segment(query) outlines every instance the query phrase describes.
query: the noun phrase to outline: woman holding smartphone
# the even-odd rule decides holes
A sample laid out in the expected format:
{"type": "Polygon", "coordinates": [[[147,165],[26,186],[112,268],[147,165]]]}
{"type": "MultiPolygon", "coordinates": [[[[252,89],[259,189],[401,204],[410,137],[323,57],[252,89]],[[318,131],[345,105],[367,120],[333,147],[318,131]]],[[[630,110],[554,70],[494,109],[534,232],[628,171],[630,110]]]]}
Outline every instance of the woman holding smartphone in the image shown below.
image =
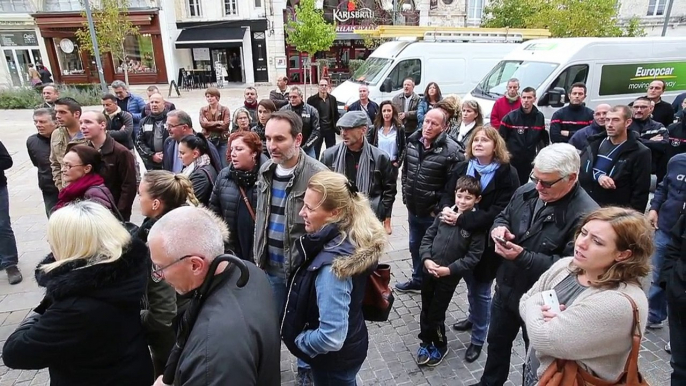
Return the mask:
{"type": "MultiPolygon", "coordinates": [[[[506,207],[515,191],[520,186],[516,170],[509,163],[510,157],[504,141],[497,131],[491,126],[475,128],[470,135],[466,148],[466,160],[457,165],[447,184],[441,205],[444,209],[441,218],[444,223],[458,226],[469,232],[489,231],[497,215],[506,207]],[[459,215],[450,208],[454,205],[454,193],[458,178],[466,175],[478,178],[481,183],[481,200],[478,204],[478,210],[459,215]]],[[[469,314],[467,318],[454,324],[453,329],[460,331],[472,331],[471,343],[466,352],[465,357],[466,362],[474,362],[480,355],[482,347],[486,339],[490,318],[491,288],[501,257],[494,253],[494,245],[488,245],[473,273],[463,276],[468,288],[469,314]]]]}
{"type": "Polygon", "coordinates": [[[525,323],[530,343],[525,363],[524,386],[534,386],[539,384],[539,379],[556,359],[573,360],[592,375],[612,383],[623,373],[632,345],[632,332],[634,306],[627,297],[632,299],[638,309],[640,329],[643,334],[648,316],[648,300],[641,286],[641,280],[650,273],[650,259],[653,249],[653,232],[649,221],[641,214],[631,209],[615,207],[607,207],[593,211],[583,220],[576,236],[573,257],[561,259],[542,275],[537,283],[521,298],[519,308],[521,317],[525,323]],[[559,304],[560,313],[551,310],[559,304]]]}

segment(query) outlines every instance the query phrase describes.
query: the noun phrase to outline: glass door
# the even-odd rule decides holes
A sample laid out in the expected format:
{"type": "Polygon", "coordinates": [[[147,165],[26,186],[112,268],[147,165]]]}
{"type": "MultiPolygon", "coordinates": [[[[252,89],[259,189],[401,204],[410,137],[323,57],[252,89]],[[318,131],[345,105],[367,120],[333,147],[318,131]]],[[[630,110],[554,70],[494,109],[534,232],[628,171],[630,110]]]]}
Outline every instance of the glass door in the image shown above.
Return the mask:
{"type": "Polygon", "coordinates": [[[30,77],[28,71],[28,64],[32,63],[30,54],[29,50],[19,49],[14,49],[17,60],[17,68],[21,75],[22,80],[25,85],[30,85],[30,77]]]}
{"type": "Polygon", "coordinates": [[[224,87],[224,82],[228,81],[228,73],[227,69],[229,68],[227,49],[211,49],[211,55],[216,82],[220,87],[224,87]]]}
{"type": "Polygon", "coordinates": [[[13,50],[8,49],[4,50],[4,54],[5,58],[8,68],[13,87],[19,87],[23,85],[16,63],[13,50]]]}

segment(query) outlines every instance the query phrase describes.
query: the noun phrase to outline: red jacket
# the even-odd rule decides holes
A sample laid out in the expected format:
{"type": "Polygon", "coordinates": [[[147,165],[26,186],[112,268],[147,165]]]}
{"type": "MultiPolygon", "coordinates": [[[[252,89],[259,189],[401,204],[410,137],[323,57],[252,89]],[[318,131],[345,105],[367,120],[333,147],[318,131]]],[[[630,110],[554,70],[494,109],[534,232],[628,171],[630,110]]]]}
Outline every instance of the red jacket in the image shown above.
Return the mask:
{"type": "Polygon", "coordinates": [[[519,97],[514,103],[510,103],[505,95],[496,100],[491,113],[490,120],[491,126],[497,129],[499,128],[502,120],[506,115],[512,111],[519,109],[521,106],[521,100],[519,97]]]}

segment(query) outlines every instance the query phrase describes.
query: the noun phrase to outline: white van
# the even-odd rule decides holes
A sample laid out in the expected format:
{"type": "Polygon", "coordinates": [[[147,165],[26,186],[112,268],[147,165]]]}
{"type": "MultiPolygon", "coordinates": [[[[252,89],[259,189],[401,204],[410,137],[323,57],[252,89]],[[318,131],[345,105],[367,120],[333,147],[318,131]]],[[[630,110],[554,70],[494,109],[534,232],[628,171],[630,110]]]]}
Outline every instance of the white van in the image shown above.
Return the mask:
{"type": "Polygon", "coordinates": [[[452,94],[463,95],[471,90],[482,77],[507,53],[518,47],[518,43],[490,43],[434,41],[392,41],[383,44],[372,53],[350,79],[339,85],[332,92],[338,102],[338,109],[342,111],[359,99],[359,85],[366,84],[369,89],[369,98],[378,103],[391,98],[401,92],[403,80],[409,77],[415,79],[415,92],[422,95],[428,83],[437,82],[443,95],[452,94]]]}
{"type": "Polygon", "coordinates": [[[686,91],[686,37],[644,37],[640,38],[570,38],[531,40],[523,43],[515,50],[506,55],[479,83],[465,98],[478,100],[487,122],[490,116],[495,100],[505,93],[508,79],[516,77],[520,82],[520,91],[526,87],[534,87],[537,92],[539,109],[549,121],[555,111],[564,105],[566,93],[574,82],[584,82],[588,89],[585,103],[590,109],[604,102],[612,105],[629,103],[638,97],[646,95],[647,86],[653,80],[658,79],[666,81],[667,88],[662,98],[671,103],[677,95],[686,91]]]}

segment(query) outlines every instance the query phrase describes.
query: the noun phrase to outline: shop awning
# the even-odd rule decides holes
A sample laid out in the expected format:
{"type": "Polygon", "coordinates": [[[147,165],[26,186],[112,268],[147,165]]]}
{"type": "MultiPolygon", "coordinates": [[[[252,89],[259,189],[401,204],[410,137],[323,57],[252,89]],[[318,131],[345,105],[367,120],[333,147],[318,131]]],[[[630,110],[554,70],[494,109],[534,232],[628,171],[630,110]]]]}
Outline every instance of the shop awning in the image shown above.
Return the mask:
{"type": "Polygon", "coordinates": [[[245,29],[240,27],[227,28],[215,27],[191,27],[181,31],[175,43],[176,48],[197,48],[201,47],[214,48],[220,48],[227,47],[238,44],[242,44],[245,31],[245,29]]]}

